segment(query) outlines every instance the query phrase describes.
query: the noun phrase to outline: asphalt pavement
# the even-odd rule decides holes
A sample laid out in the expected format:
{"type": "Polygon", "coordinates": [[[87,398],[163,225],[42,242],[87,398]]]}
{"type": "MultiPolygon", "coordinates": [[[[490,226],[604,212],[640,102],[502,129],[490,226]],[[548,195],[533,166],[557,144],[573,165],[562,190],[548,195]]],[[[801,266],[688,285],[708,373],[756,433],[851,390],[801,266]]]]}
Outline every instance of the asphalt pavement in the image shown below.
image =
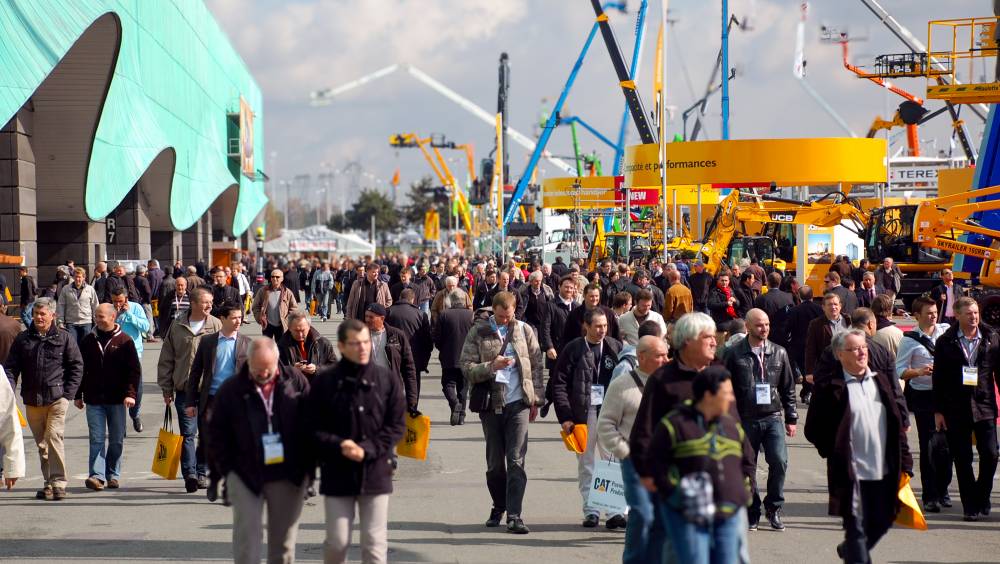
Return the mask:
{"type": "MultiPolygon", "coordinates": [[[[433,419],[429,452],[425,462],[401,458],[390,503],[389,542],[391,562],[482,563],[613,562],[621,558],[624,532],[581,528],[581,500],[577,489],[576,458],[563,447],[553,414],[531,425],[526,463],[529,479],[523,516],[532,533],[521,537],[483,526],[491,505],[485,485],[485,448],[477,415],[470,415],[464,427],[448,425],[448,408],[441,392],[435,352],[430,375],[424,374],[420,409],[433,419]]],[[[206,500],[203,491],[187,495],[182,480],[167,481],[149,472],[164,405],[154,379],[160,344],[149,344],[143,358],[145,400],[143,406],[144,433],[127,433],[121,490],[93,492],[83,486],[87,468],[88,439],[84,413],[71,406],[66,427],[66,447],[70,484],[65,502],[35,501],[34,494],[41,484],[36,450],[28,430],[24,429],[28,474],[13,490],[0,492],[0,562],[135,562],[161,560],[184,562],[231,560],[231,509],[206,500]]],[[[836,562],[835,545],[843,539],[840,520],[826,515],[825,463],[801,435],[801,430],[789,443],[789,461],[786,485],[785,532],[772,531],[763,521],[760,530],[748,535],[754,562],[836,562]]],[[[930,530],[921,532],[894,527],[874,551],[875,562],[999,562],[1000,554],[1000,515],[987,522],[964,523],[958,502],[957,483],[951,487],[956,507],[928,518],[930,530]]],[[[321,561],[324,524],[321,497],[306,501],[298,536],[297,559],[304,562],[321,561]]],[[[323,334],[335,340],[335,322],[316,323],[323,334]]],[[[761,459],[760,482],[766,482],[766,466],[761,459]]],[[[247,334],[259,335],[257,325],[245,327],[247,334]]],[[[912,431],[910,443],[916,451],[916,435],[912,431]]],[[[356,548],[351,551],[352,562],[360,555],[356,548]]],[[[914,484],[919,496],[919,474],[914,484]]]]}

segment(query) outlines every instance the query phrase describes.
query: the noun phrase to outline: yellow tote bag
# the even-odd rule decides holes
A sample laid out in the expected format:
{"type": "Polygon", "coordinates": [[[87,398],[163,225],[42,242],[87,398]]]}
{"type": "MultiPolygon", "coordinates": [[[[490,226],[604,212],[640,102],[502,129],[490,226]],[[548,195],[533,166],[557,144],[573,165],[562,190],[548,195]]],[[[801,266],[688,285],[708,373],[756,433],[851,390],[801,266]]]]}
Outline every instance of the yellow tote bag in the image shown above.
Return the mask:
{"type": "Polygon", "coordinates": [[[18,418],[21,426],[23,428],[27,427],[27,422],[24,416],[20,410],[16,405],[15,408],[17,411],[18,418]]]}
{"type": "Polygon", "coordinates": [[[312,299],[310,303],[310,315],[314,315],[316,314],[316,310],[318,303],[316,299],[312,299]]]}
{"type": "Polygon", "coordinates": [[[396,447],[396,451],[398,455],[412,458],[420,460],[425,460],[429,443],[430,435],[430,417],[423,415],[413,417],[406,413],[406,430],[403,437],[396,447]]]}
{"type": "Polygon", "coordinates": [[[921,509],[909,484],[911,478],[903,472],[900,482],[898,496],[901,503],[900,510],[895,520],[895,523],[904,527],[920,530],[927,530],[927,524],[921,509]]]}
{"type": "Polygon", "coordinates": [[[159,432],[158,440],[155,447],[151,471],[155,474],[169,480],[176,479],[180,464],[181,448],[183,437],[173,432],[172,413],[169,404],[166,409],[163,425],[159,432]]]}

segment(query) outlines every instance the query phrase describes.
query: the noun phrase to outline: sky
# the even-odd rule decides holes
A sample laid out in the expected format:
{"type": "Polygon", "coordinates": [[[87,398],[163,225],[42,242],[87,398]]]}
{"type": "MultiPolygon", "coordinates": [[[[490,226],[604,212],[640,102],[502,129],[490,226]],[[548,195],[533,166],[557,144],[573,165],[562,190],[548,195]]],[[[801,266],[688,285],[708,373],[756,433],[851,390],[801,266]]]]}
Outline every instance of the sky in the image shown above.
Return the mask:
{"type": "MultiPolygon", "coordinates": [[[[394,133],[442,134],[457,143],[473,143],[477,162],[494,148],[494,128],[402,72],[345,93],[325,108],[310,106],[310,91],[341,85],[395,63],[412,64],[493,114],[496,109],[498,56],[508,52],[511,69],[509,125],[530,136],[537,135],[540,114],[556,100],[593,24],[594,12],[586,0],[205,0],[260,85],[264,96],[265,172],[274,179],[291,181],[295,176],[342,169],[356,160],[366,173],[357,177],[361,185],[387,189],[394,170],[400,169],[401,188],[432,172],[416,149],[394,150],[387,142],[394,133]]],[[[800,2],[791,0],[730,0],[730,10],[747,28],[731,32],[730,61],[738,76],[731,83],[731,137],[735,139],[845,136],[844,130],[806,92],[792,74],[796,28],[801,17],[800,2]]],[[[890,117],[902,99],[867,81],[858,79],[842,67],[840,45],[820,42],[820,25],[846,29],[857,41],[850,43],[852,63],[869,64],[875,55],[907,51],[858,0],[820,0],[810,3],[805,30],[806,79],[857,134],[864,136],[874,116],[890,117]]],[[[673,0],[667,34],[667,104],[678,109],[667,125],[669,135],[682,132],[681,112],[703,96],[720,46],[721,1],[673,0]]],[[[616,138],[625,103],[606,48],[599,35],[586,57],[562,114],[579,116],[610,138],[616,138]]],[[[882,5],[924,42],[928,20],[992,15],[991,0],[883,0],[882,5]]],[[[650,0],[638,85],[648,112],[652,106],[652,74],[660,1],[650,0]]],[[[627,13],[609,12],[621,49],[630,61],[639,0],[628,0],[627,13]]],[[[920,129],[924,152],[949,149],[950,123],[941,117],[920,129]]],[[[719,139],[722,125],[719,94],[709,100],[704,139],[719,139]]],[[[349,204],[357,189],[345,175],[336,180],[329,205],[349,204]]],[[[556,155],[572,155],[569,128],[560,127],[547,148],[556,155]]],[[[584,151],[596,150],[610,169],[612,150],[591,135],[580,134],[584,151]]],[[[511,143],[511,170],[514,180],[523,175],[529,151],[511,143]]],[[[464,154],[449,154],[456,177],[466,179],[464,154]]],[[[922,79],[903,79],[899,85],[922,97],[925,84],[922,79]]],[[[978,146],[982,123],[968,111],[965,116],[978,146]]],[[[539,177],[565,175],[542,161],[539,177]]],[[[629,121],[626,145],[639,143],[634,125],[629,121]]],[[[929,101],[927,107],[937,109],[941,102],[929,101]]],[[[906,144],[900,135],[893,148],[906,144]]]]}

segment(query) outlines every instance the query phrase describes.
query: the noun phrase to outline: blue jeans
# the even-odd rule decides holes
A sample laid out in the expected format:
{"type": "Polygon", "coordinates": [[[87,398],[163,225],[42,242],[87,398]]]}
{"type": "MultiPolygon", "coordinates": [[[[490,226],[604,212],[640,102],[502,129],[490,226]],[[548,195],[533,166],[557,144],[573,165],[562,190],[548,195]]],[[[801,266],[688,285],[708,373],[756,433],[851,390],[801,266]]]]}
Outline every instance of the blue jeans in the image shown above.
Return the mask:
{"type": "Polygon", "coordinates": [[[422,301],[418,306],[421,312],[423,312],[428,319],[430,319],[430,301],[422,301]]]}
{"type": "Polygon", "coordinates": [[[177,419],[181,434],[183,437],[181,459],[181,473],[184,478],[197,478],[198,474],[198,468],[196,452],[197,417],[189,417],[185,414],[186,398],[186,392],[180,391],[175,391],[174,405],[177,413],[177,419]]]}
{"type": "Polygon", "coordinates": [[[324,318],[324,319],[329,317],[329,308],[330,296],[329,292],[323,292],[319,294],[318,293],[317,298],[318,304],[317,311],[320,317],[324,318]]]}
{"type": "MultiPolygon", "coordinates": [[[[743,423],[747,438],[754,453],[754,462],[755,468],[762,448],[768,466],[767,483],[767,492],[762,504],[767,512],[782,508],[784,501],[783,490],[787,466],[788,456],[785,438],[784,422],[779,415],[756,420],[745,420],[743,423]]],[[[749,509],[748,517],[751,523],[759,521],[761,514],[761,499],[758,487],[754,488],[752,504],[749,509]]]]}
{"type": "Polygon", "coordinates": [[[667,504],[660,502],[659,509],[678,561],[687,564],[728,564],[740,561],[741,535],[746,529],[746,520],[740,517],[746,510],[742,507],[733,516],[721,521],[716,521],[708,526],[700,526],[688,522],[681,513],[675,510],[667,504]]]}
{"type": "Polygon", "coordinates": [[[89,476],[107,480],[120,478],[121,464],[125,431],[125,406],[121,404],[86,404],[86,411],[89,439],[89,476]]]}
{"type": "Polygon", "coordinates": [[[642,485],[633,464],[630,459],[626,458],[621,461],[621,465],[625,494],[629,509],[622,564],[642,564],[662,561],[663,546],[665,533],[661,520],[657,515],[655,494],[647,491],[642,485]]]}
{"type": "Polygon", "coordinates": [[[65,327],[71,336],[78,345],[85,336],[93,330],[93,323],[86,323],[84,324],[69,324],[65,327]]]}

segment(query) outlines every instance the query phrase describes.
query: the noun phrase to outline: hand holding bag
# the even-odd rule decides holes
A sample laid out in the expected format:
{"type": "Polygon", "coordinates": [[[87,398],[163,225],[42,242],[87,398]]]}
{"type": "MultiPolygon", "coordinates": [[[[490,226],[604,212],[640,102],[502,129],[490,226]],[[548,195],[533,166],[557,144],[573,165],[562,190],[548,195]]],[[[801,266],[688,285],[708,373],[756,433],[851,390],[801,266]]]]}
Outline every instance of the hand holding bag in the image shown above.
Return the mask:
{"type": "Polygon", "coordinates": [[[175,480],[179,469],[183,437],[173,432],[172,412],[169,405],[166,408],[163,424],[160,430],[154,453],[151,471],[167,480],[175,480]]]}

